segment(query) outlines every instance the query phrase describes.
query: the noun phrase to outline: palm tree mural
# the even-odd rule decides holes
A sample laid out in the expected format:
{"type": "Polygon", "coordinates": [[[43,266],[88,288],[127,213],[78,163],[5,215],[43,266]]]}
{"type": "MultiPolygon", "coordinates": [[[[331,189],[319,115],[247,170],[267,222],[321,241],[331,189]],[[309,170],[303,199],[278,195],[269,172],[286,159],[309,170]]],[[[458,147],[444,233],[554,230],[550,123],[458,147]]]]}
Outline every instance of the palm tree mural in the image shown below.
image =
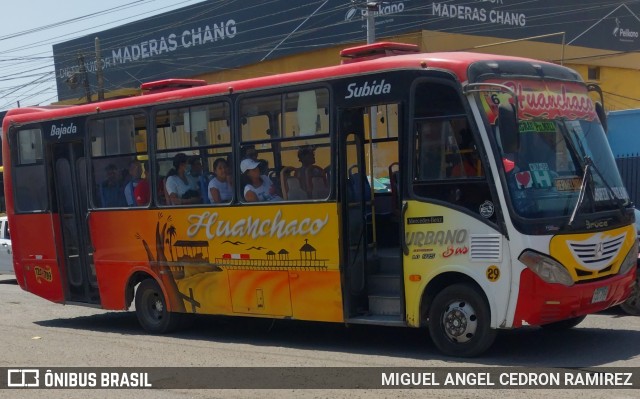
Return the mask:
{"type": "MultiPolygon", "coordinates": [[[[166,237],[169,232],[167,228],[167,224],[172,222],[172,217],[168,216],[166,222],[161,226],[163,216],[162,212],[159,212],[155,233],[155,248],[156,250],[155,257],[151,248],[141,234],[136,233],[135,238],[141,241],[147,255],[150,267],[162,281],[162,284],[168,292],[167,299],[169,301],[171,310],[177,312],[185,312],[185,306],[183,300],[184,296],[179,290],[176,282],[169,266],[165,253],[165,243],[172,241],[166,237]]],[[[169,229],[173,228],[175,237],[175,228],[172,224],[169,229]]]]}
{"type": "Polygon", "coordinates": [[[167,243],[169,246],[170,253],[171,257],[171,260],[174,261],[173,246],[172,247],[173,238],[175,238],[177,234],[177,233],[176,229],[174,225],[171,225],[167,230],[167,236],[168,234],[167,243]]]}

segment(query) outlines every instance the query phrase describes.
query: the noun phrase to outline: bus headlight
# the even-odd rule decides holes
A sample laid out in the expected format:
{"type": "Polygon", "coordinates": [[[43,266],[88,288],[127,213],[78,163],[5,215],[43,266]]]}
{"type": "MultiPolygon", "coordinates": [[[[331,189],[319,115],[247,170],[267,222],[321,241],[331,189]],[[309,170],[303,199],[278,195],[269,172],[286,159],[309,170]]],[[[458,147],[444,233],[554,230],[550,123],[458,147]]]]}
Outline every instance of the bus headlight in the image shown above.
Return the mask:
{"type": "Polygon", "coordinates": [[[638,256],[638,244],[637,239],[632,247],[629,251],[621,265],[619,270],[619,274],[626,274],[631,268],[637,264],[638,256]]]}
{"type": "Polygon", "coordinates": [[[544,281],[548,283],[557,283],[567,286],[571,286],[574,282],[571,276],[565,267],[558,262],[547,256],[530,250],[525,250],[518,259],[544,281]]]}

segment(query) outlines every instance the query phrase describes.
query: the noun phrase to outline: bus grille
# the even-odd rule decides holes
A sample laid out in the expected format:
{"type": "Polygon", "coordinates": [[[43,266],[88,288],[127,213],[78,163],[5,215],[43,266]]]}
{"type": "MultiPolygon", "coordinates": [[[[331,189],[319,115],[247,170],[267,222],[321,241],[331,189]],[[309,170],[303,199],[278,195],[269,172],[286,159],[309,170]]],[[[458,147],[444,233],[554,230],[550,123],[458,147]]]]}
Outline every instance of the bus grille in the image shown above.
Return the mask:
{"type": "Polygon", "coordinates": [[[501,262],[502,258],[502,244],[501,246],[502,238],[500,234],[472,234],[470,241],[470,259],[473,261],[484,261],[501,262]]]}
{"type": "Polygon", "coordinates": [[[567,241],[570,250],[578,264],[589,271],[598,271],[606,267],[611,265],[618,255],[626,237],[626,232],[614,237],[603,237],[603,234],[598,234],[593,236],[586,240],[580,241],[567,241]]]}

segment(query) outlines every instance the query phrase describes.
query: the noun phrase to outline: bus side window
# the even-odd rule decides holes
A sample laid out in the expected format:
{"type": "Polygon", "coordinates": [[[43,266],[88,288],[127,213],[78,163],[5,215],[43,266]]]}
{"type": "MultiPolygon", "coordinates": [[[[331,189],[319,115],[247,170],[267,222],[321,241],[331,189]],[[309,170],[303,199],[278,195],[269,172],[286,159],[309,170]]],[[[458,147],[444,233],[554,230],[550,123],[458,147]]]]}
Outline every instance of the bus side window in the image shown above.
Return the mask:
{"type": "Polygon", "coordinates": [[[134,197],[135,189],[142,181],[143,165],[148,158],[147,149],[147,140],[146,117],[143,113],[94,119],[89,122],[89,132],[91,139],[91,154],[92,176],[93,205],[97,208],[108,208],[135,207],[139,206],[134,197]]]}
{"type": "Polygon", "coordinates": [[[448,177],[453,178],[483,177],[483,173],[482,166],[472,134],[465,119],[452,119],[451,123],[453,127],[452,133],[448,138],[448,144],[446,150],[448,158],[448,177]]]}
{"type": "Polygon", "coordinates": [[[45,167],[43,160],[42,130],[38,128],[29,129],[24,127],[14,136],[16,141],[14,145],[18,155],[14,160],[14,170],[15,176],[13,180],[14,188],[14,194],[16,211],[21,212],[26,212],[41,211],[48,208],[48,197],[45,167]]]}
{"type": "MultiPolygon", "coordinates": [[[[240,166],[243,160],[249,159],[259,163],[261,176],[268,180],[268,184],[278,196],[277,198],[293,201],[327,200],[330,194],[330,180],[325,169],[330,168],[332,160],[331,146],[329,134],[329,92],[325,87],[300,91],[294,90],[275,95],[247,97],[240,101],[239,120],[241,144],[240,161],[235,164],[240,166]]],[[[240,192],[244,194],[245,189],[249,190],[246,173],[240,167],[237,172],[242,175],[237,178],[240,192]]],[[[253,186],[258,188],[259,181],[255,179],[253,186]]]]}
{"type": "Polygon", "coordinates": [[[480,142],[476,142],[470,118],[463,104],[463,99],[454,87],[446,84],[425,81],[418,84],[415,90],[413,157],[412,178],[406,180],[411,182],[411,190],[418,198],[433,199],[447,203],[452,207],[465,208],[481,217],[496,221],[496,211],[489,215],[480,213],[487,203],[495,203],[482,161],[480,142]]]}
{"type": "MultiPolygon", "coordinates": [[[[156,128],[155,134],[157,151],[154,182],[156,186],[156,202],[161,206],[195,206],[212,203],[209,184],[215,177],[215,164],[218,159],[225,159],[230,166],[231,142],[230,103],[224,99],[219,99],[214,102],[161,109],[155,112],[156,128]],[[184,154],[186,161],[176,165],[174,161],[177,154],[184,154]]],[[[223,182],[229,180],[232,169],[223,168],[219,172],[223,182]]],[[[228,198],[229,190],[224,190],[225,199],[218,204],[230,204],[232,198],[228,198]]]]}

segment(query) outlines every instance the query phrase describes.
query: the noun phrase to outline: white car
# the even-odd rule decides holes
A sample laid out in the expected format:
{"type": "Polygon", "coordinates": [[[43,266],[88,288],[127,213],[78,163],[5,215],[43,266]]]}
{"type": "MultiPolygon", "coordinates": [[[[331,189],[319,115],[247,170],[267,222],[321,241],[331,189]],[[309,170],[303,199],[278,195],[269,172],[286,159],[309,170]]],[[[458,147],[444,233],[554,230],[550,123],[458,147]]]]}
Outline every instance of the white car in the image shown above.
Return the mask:
{"type": "Polygon", "coordinates": [[[12,246],[9,231],[8,220],[7,216],[0,216],[0,274],[14,274],[13,260],[12,251],[12,246]]]}

